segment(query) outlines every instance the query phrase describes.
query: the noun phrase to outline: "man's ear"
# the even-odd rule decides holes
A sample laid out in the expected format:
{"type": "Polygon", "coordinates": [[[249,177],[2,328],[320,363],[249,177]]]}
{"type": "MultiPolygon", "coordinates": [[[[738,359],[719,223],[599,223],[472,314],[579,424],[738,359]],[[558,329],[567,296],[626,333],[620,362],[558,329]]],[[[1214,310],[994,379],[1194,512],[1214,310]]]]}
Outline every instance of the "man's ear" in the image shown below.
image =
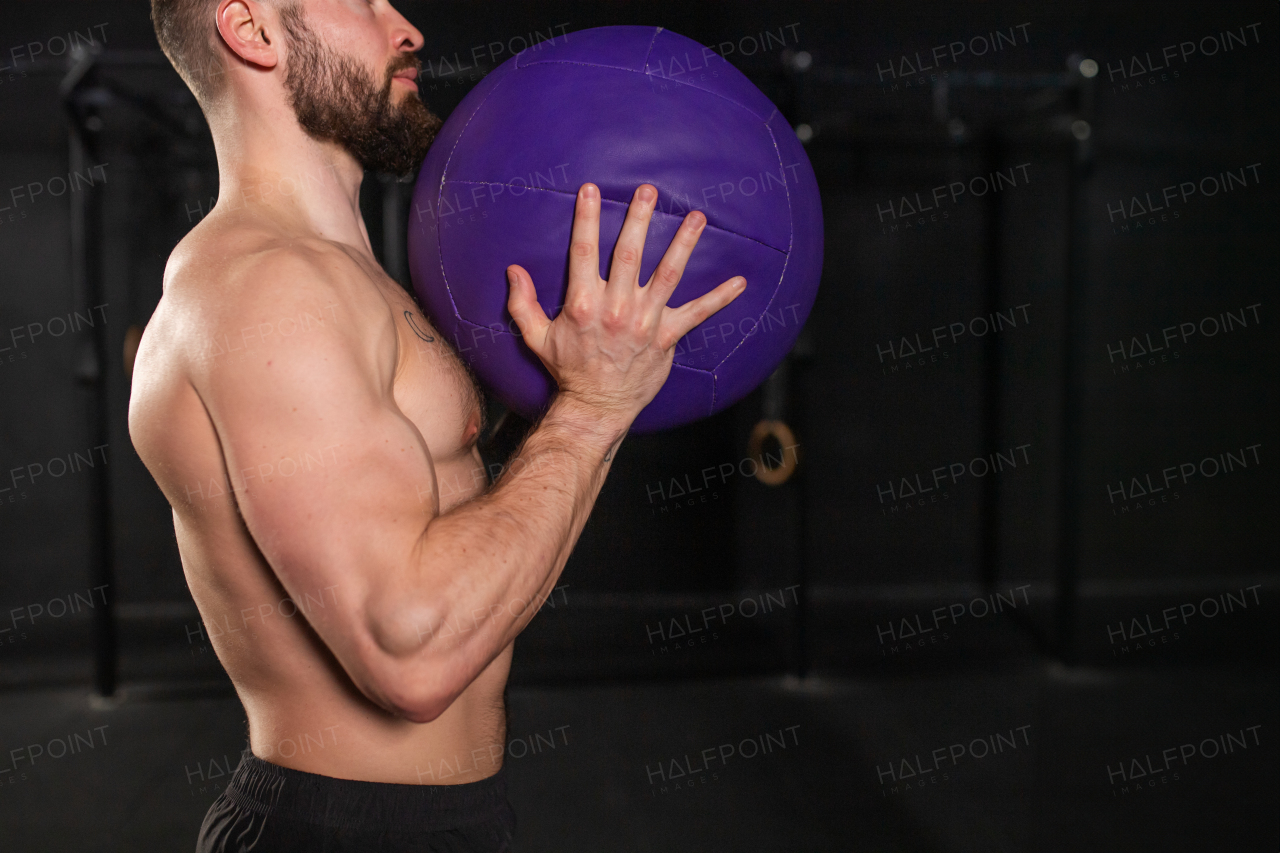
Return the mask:
{"type": "Polygon", "coordinates": [[[268,21],[266,8],[255,0],[221,0],[216,11],[217,28],[224,42],[233,53],[246,63],[266,69],[274,68],[280,60],[278,24],[275,19],[268,21]]]}

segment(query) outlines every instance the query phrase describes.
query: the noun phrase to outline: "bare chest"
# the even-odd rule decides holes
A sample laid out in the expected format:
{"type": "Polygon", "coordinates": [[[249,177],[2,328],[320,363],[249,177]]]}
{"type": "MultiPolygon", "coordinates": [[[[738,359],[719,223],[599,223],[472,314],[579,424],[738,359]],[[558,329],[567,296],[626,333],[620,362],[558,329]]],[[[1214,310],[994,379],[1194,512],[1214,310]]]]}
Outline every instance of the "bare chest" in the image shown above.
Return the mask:
{"type": "Polygon", "coordinates": [[[480,392],[470,373],[447,341],[422,313],[412,299],[398,289],[387,296],[392,310],[398,345],[398,361],[394,384],[394,396],[401,411],[418,427],[434,459],[439,463],[470,455],[482,427],[483,409],[480,392]]]}

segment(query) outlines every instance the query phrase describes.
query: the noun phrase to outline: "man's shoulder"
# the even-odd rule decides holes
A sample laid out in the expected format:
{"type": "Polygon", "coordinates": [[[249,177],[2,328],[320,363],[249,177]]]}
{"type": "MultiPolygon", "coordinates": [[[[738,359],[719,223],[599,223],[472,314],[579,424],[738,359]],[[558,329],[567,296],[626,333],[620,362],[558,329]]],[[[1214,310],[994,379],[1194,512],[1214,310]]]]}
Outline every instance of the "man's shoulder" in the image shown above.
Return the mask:
{"type": "Polygon", "coordinates": [[[327,330],[333,334],[306,335],[312,346],[336,345],[341,337],[356,340],[369,336],[377,325],[385,322],[387,311],[361,266],[341,247],[320,238],[283,235],[267,229],[232,227],[190,233],[175,249],[165,270],[164,293],[155,315],[168,327],[172,342],[202,362],[210,353],[221,356],[249,339],[264,344],[290,338],[303,331],[327,330]]]}
{"type": "Polygon", "coordinates": [[[164,299],[210,316],[203,318],[211,320],[221,313],[323,295],[333,296],[349,289],[360,270],[347,254],[330,242],[316,237],[296,237],[260,228],[238,226],[194,231],[180,242],[171,255],[164,274],[164,299]]]}

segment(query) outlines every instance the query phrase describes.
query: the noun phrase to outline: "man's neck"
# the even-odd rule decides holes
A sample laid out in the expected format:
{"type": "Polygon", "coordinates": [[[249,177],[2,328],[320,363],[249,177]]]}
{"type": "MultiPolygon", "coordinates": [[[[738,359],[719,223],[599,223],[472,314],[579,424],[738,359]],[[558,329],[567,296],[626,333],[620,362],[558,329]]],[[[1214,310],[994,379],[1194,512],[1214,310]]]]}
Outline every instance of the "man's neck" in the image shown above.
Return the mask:
{"type": "Polygon", "coordinates": [[[318,141],[307,135],[291,115],[260,115],[241,120],[231,118],[212,123],[219,170],[219,196],[215,209],[233,216],[252,213],[268,216],[290,230],[343,244],[373,260],[374,256],[359,207],[359,193],[364,170],[349,152],[335,143],[318,141]]]}

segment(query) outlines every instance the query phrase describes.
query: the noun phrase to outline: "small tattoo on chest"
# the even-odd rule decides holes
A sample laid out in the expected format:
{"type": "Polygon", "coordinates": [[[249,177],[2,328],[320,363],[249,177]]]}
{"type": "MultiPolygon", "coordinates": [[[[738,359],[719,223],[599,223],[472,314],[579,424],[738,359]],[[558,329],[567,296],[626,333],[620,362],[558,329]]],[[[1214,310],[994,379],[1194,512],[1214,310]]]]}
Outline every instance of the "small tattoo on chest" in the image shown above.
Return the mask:
{"type": "Polygon", "coordinates": [[[426,342],[431,343],[435,342],[435,337],[429,334],[424,330],[420,328],[412,312],[406,309],[403,313],[410,328],[418,338],[426,342]]]}

